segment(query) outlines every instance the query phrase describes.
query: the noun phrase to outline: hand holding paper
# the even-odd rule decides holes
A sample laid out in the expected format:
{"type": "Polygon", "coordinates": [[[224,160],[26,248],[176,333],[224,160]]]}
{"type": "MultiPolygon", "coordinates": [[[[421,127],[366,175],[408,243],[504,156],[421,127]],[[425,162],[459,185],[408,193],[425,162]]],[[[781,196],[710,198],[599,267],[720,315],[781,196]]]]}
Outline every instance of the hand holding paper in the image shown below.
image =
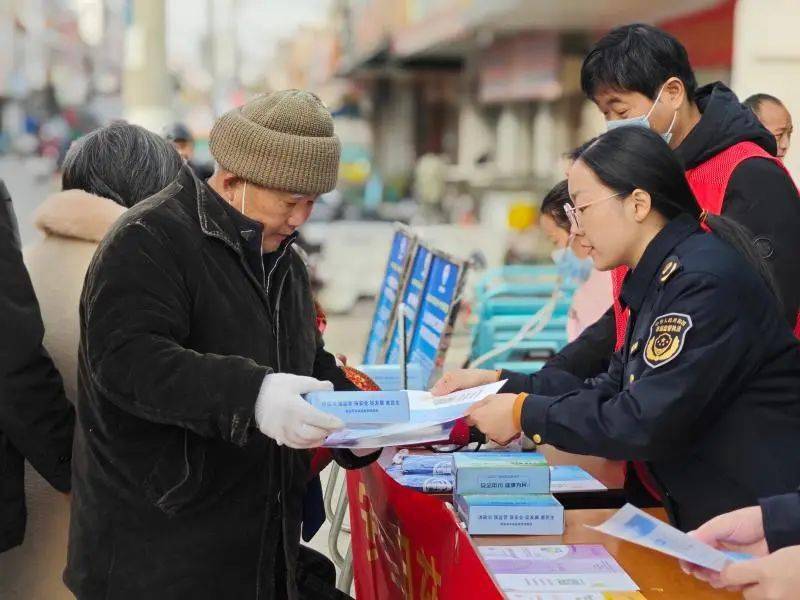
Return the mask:
{"type": "Polygon", "coordinates": [[[436,382],[430,392],[436,396],[441,396],[453,393],[453,392],[485,385],[498,381],[498,371],[479,369],[459,369],[445,374],[436,382]]]}
{"type": "Polygon", "coordinates": [[[768,552],[763,523],[762,510],[760,506],[752,506],[717,516],[688,535],[715,548],[759,556],[765,556],[768,552]]]}
{"type": "Polygon", "coordinates": [[[721,571],[728,563],[747,558],[733,553],[726,554],[650,515],[630,504],[627,504],[605,522],[598,526],[591,528],[604,533],[669,555],[684,561],[717,572],[721,571]]]}
{"type": "Polygon", "coordinates": [[[795,599],[800,588],[800,546],[791,546],[779,550],[764,557],[728,565],[722,572],[717,583],[711,583],[717,587],[723,587],[730,591],[744,590],[744,597],[748,600],[791,600],[795,599]]]}
{"type": "Polygon", "coordinates": [[[471,425],[475,426],[490,439],[503,446],[506,445],[519,435],[520,431],[514,419],[514,405],[518,394],[494,394],[471,406],[467,413],[467,422],[471,425]]]}
{"type": "Polygon", "coordinates": [[[344,425],[340,419],[317,410],[305,401],[300,395],[314,391],[330,391],[334,388],[330,382],[284,373],[271,373],[264,378],[255,404],[254,413],[257,426],[261,432],[275,440],[280,445],[285,444],[292,448],[300,449],[317,447],[321,445],[330,432],[340,428],[344,425]]]}
{"type": "MultiPolygon", "coordinates": [[[[768,552],[763,523],[762,510],[760,506],[753,506],[734,511],[715,517],[688,535],[714,548],[748,554],[758,557],[765,556],[768,552]]],[[[681,567],[687,573],[716,587],[723,585],[719,573],[682,560],[681,567]]]]}

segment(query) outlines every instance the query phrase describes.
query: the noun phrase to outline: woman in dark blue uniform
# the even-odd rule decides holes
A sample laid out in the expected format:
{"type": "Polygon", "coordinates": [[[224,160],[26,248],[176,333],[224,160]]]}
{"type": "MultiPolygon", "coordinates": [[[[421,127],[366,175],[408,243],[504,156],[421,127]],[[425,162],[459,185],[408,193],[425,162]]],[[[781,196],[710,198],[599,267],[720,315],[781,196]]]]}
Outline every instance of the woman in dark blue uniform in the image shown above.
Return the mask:
{"type": "MultiPolygon", "coordinates": [[[[608,373],[584,382],[567,373],[552,373],[530,389],[524,376],[513,377],[504,391],[518,392],[492,396],[471,408],[470,422],[497,442],[507,442],[521,431],[538,443],[548,443],[570,452],[634,461],[640,482],[660,496],[674,524],[688,531],[715,515],[756,503],[760,497],[792,492],[800,482],[800,349],[780,311],[769,273],[744,228],[724,218],[701,213],[677,159],[658,135],[644,128],[625,127],[605,133],[586,149],[569,171],[569,187],[573,205],[567,207],[575,232],[601,271],[627,264],[631,269],[620,296],[631,312],[624,349],[614,355],[608,373]]],[[[450,375],[450,384],[435,386],[441,394],[469,377],[450,375]]]]}

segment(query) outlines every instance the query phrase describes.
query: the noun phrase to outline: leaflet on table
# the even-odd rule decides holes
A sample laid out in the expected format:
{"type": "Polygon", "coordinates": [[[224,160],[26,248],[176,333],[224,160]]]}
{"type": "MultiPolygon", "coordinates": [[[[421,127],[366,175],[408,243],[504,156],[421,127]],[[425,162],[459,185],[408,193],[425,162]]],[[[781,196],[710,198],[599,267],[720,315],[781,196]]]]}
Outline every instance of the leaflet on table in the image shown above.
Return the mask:
{"type": "MultiPolygon", "coordinates": [[[[538,598],[537,594],[542,592],[569,593],[636,592],[639,588],[602,545],[539,545],[535,546],[491,546],[479,547],[483,559],[499,586],[510,598],[514,594],[531,594],[531,598],[538,598]]],[[[588,597],[583,595],[571,596],[566,597],[588,597]]]]}
{"type": "Polygon", "coordinates": [[[374,427],[347,428],[333,433],[327,438],[324,447],[380,447],[388,445],[398,445],[439,441],[443,439],[441,426],[455,421],[463,416],[471,405],[488,396],[497,393],[506,381],[500,381],[495,383],[459,391],[445,396],[435,397],[430,392],[408,391],[410,418],[408,422],[374,427]],[[421,435],[423,431],[430,429],[439,426],[438,432],[432,436],[421,435]],[[367,445],[367,441],[377,441],[387,442],[374,446],[367,445]],[[419,437],[426,438],[416,441],[397,441],[419,437]]]}
{"type": "Polygon", "coordinates": [[[594,491],[604,491],[608,488],[579,466],[573,465],[556,465],[550,467],[551,476],[550,481],[550,487],[551,493],[564,493],[594,491]]]}
{"type": "Polygon", "coordinates": [[[716,571],[721,571],[728,563],[751,558],[746,555],[722,552],[686,534],[630,504],[627,504],[600,526],[588,527],[607,534],[663,553],[688,562],[716,571]]]}

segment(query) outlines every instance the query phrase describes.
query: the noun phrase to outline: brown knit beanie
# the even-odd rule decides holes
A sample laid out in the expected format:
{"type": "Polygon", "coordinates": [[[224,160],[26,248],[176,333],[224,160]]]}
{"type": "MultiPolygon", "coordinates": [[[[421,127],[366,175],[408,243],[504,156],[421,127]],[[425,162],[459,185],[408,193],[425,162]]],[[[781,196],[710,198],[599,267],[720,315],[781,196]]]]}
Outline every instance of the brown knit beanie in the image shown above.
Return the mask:
{"type": "Polygon", "coordinates": [[[230,111],[218,119],[210,134],[209,143],[211,153],[220,166],[249,182],[267,188],[312,195],[331,191],[336,185],[340,153],[340,142],[335,134],[331,114],[316,95],[302,90],[283,90],[256,98],[239,108],[230,111]]]}

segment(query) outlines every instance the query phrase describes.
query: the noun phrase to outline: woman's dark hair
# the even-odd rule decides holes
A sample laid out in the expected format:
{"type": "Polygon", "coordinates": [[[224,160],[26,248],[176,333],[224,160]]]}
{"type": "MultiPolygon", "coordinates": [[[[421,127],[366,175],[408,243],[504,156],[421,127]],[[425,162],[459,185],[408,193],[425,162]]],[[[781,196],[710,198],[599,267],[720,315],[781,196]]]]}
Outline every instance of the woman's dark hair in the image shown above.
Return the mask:
{"type": "Polygon", "coordinates": [[[558,183],[545,195],[540,208],[540,214],[550,216],[559,228],[563,229],[569,232],[571,228],[570,222],[564,209],[564,205],[570,203],[570,200],[567,181],[563,180],[558,183]]]}
{"type": "Polygon", "coordinates": [[[584,60],[581,70],[581,86],[587,97],[593,99],[600,88],[608,88],[625,92],[639,92],[654,101],[662,85],[671,77],[677,77],[683,82],[688,100],[692,103],[697,83],[685,48],[675,37],[651,25],[636,23],[614,28],[597,42],[591,49],[584,60]]]}
{"type": "Polygon", "coordinates": [[[89,133],[72,143],[66,155],[62,167],[62,186],[63,190],[78,189],[110,199],[128,208],[161,190],[174,180],[184,163],[172,144],[144,128],[121,121],[117,121],[89,133]]]}
{"type": "Polygon", "coordinates": [[[578,160],[585,150],[593,144],[597,139],[597,137],[594,137],[585,142],[566,153],[565,153],[564,157],[574,163],[577,159],[578,160]]]}
{"type": "MultiPolygon", "coordinates": [[[[699,220],[703,213],[687,181],[684,170],[675,154],[658,134],[648,128],[627,126],[612,130],[600,136],[576,158],[586,164],[603,183],[617,193],[628,195],[638,188],[649,193],[653,208],[669,220],[685,213],[699,220]]],[[[753,242],[753,236],[745,227],[730,219],[718,215],[706,214],[706,224],[713,233],[736,249],[757,271],[778,299],[777,289],[772,275],[753,242]]]]}

